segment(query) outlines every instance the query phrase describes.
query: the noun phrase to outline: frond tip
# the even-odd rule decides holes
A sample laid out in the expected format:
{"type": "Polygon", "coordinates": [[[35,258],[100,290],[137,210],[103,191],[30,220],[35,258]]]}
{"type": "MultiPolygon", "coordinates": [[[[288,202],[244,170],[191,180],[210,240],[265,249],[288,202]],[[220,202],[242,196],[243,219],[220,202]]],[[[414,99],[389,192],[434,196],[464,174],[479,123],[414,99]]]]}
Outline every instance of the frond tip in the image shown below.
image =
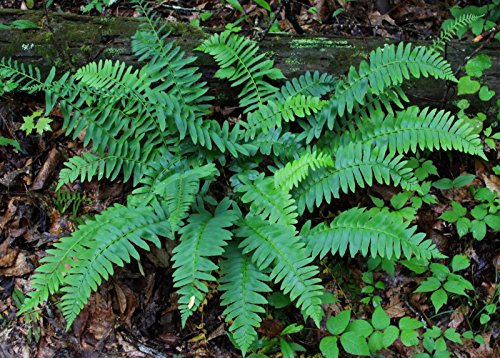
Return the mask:
{"type": "Polygon", "coordinates": [[[431,240],[424,240],[425,234],[416,232],[416,226],[409,227],[409,222],[404,222],[400,216],[393,214],[386,210],[381,211],[377,209],[366,210],[362,208],[353,208],[342,213],[334,219],[330,225],[323,223],[311,228],[309,222],[301,229],[301,236],[313,256],[323,258],[329,251],[333,255],[337,253],[343,257],[349,248],[349,256],[354,257],[358,252],[365,256],[369,254],[373,257],[379,256],[390,259],[399,259],[402,255],[408,259],[414,256],[419,259],[429,259],[442,256],[431,240]]]}

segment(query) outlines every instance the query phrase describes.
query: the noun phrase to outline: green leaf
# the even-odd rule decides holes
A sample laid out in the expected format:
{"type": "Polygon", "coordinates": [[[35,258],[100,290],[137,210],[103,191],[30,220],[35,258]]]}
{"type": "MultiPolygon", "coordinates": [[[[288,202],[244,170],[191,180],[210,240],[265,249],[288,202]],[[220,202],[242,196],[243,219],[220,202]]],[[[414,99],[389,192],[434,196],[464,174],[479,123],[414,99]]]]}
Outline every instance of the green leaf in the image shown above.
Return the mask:
{"type": "Polygon", "coordinates": [[[254,0],[256,4],[270,12],[271,12],[271,8],[268,2],[264,0],[254,0]]]}
{"type": "Polygon", "coordinates": [[[475,179],[475,175],[471,174],[463,174],[465,175],[461,175],[453,180],[453,188],[457,188],[465,186],[469,184],[475,179]]]}
{"type": "Polygon", "coordinates": [[[370,356],[370,350],[367,342],[365,338],[360,336],[355,332],[347,332],[342,335],[340,339],[342,346],[346,352],[353,355],[362,356],[370,356]]]}
{"type": "Polygon", "coordinates": [[[283,358],[294,358],[295,356],[295,352],[289,343],[285,339],[281,338],[280,339],[280,349],[283,356],[283,358]]]}
{"type": "Polygon", "coordinates": [[[478,81],[472,80],[470,76],[464,76],[459,79],[458,84],[458,95],[462,95],[473,94],[479,91],[480,87],[480,83],[478,81]]]}
{"type": "Polygon", "coordinates": [[[468,218],[464,217],[460,217],[456,222],[457,232],[460,238],[467,234],[470,230],[471,222],[468,218]]]}
{"type": "Polygon", "coordinates": [[[446,291],[460,295],[466,296],[468,295],[464,292],[468,287],[467,283],[463,281],[465,281],[465,279],[462,280],[448,280],[448,281],[444,283],[443,287],[446,291]]]}
{"type": "Polygon", "coordinates": [[[404,191],[406,192],[399,193],[393,196],[390,201],[394,209],[398,210],[402,208],[413,194],[413,192],[409,191],[404,191]]]}
{"type": "Polygon", "coordinates": [[[454,272],[466,269],[470,266],[470,262],[467,256],[465,255],[457,255],[453,257],[451,264],[452,271],[454,272]]]}
{"type": "Polygon", "coordinates": [[[473,237],[477,240],[483,240],[486,235],[486,224],[484,221],[474,220],[471,223],[471,230],[473,237]]]}
{"type": "Polygon", "coordinates": [[[480,54],[467,61],[465,68],[467,75],[474,77],[482,77],[484,70],[489,69],[492,65],[490,56],[484,54],[480,54]]]}
{"type": "Polygon", "coordinates": [[[390,322],[390,319],[382,307],[378,306],[379,307],[376,307],[372,316],[371,322],[373,327],[378,330],[382,330],[389,326],[390,322]]]}
{"type": "Polygon", "coordinates": [[[445,265],[437,263],[431,263],[429,267],[434,277],[438,279],[439,281],[443,281],[447,278],[450,273],[450,270],[445,265]]]}
{"type": "Polygon", "coordinates": [[[54,121],[50,118],[42,117],[40,118],[39,118],[35,126],[36,132],[40,135],[47,131],[51,131],[50,123],[54,121]]]}
{"type": "Polygon", "coordinates": [[[448,296],[444,289],[440,289],[436,291],[431,295],[431,301],[433,304],[436,310],[437,313],[443,305],[448,302],[448,296]]]}
{"type": "Polygon", "coordinates": [[[376,331],[369,337],[368,341],[368,345],[371,352],[376,352],[384,348],[383,341],[383,336],[382,332],[376,331]]]}
{"type": "Polygon", "coordinates": [[[21,20],[17,20],[13,21],[10,25],[6,25],[10,27],[10,28],[22,30],[34,29],[38,29],[39,27],[37,24],[29,20],[25,20],[19,19],[21,20]]]}
{"type": "Polygon", "coordinates": [[[283,329],[281,333],[279,334],[282,336],[286,335],[291,334],[297,333],[303,330],[304,326],[303,325],[299,325],[294,323],[295,324],[292,324],[283,329]]]}
{"type": "Polygon", "coordinates": [[[463,343],[460,337],[460,334],[456,332],[457,331],[453,328],[448,328],[444,333],[444,337],[451,341],[459,344],[463,344],[463,343]]]}
{"type": "Polygon", "coordinates": [[[387,348],[393,344],[398,337],[399,335],[399,329],[392,325],[388,327],[387,328],[383,333],[382,341],[384,348],[387,348]]]}
{"type": "Polygon", "coordinates": [[[488,101],[494,97],[496,93],[494,90],[490,90],[487,86],[482,86],[479,92],[479,97],[481,101],[488,101]]]}
{"type": "Polygon", "coordinates": [[[452,180],[447,178],[443,178],[432,183],[432,186],[438,189],[443,190],[448,190],[453,188],[453,182],[452,180]]]}
{"type": "Polygon", "coordinates": [[[440,286],[441,288],[441,283],[437,278],[433,277],[430,277],[426,279],[428,280],[423,281],[420,285],[415,292],[431,292],[437,290],[440,286]]]}
{"type": "Polygon", "coordinates": [[[484,220],[489,227],[495,232],[496,232],[500,231],[500,212],[495,215],[487,215],[484,220]]]}
{"type": "Polygon", "coordinates": [[[320,348],[322,354],[327,358],[339,358],[338,338],[332,336],[328,336],[323,338],[320,342],[319,348],[320,348]]]}
{"type": "Polygon", "coordinates": [[[373,331],[373,328],[369,322],[365,320],[360,319],[356,320],[355,320],[348,325],[347,330],[349,332],[353,332],[357,334],[359,336],[364,337],[366,338],[370,336],[373,331]]]}
{"type": "Polygon", "coordinates": [[[5,146],[9,145],[13,147],[16,151],[17,152],[21,151],[21,147],[19,143],[16,140],[7,138],[0,136],[0,146],[5,146]]]}
{"type": "Polygon", "coordinates": [[[404,317],[400,319],[399,324],[399,328],[402,330],[415,330],[420,328],[423,327],[423,323],[416,319],[408,317],[404,317]]]}
{"type": "Polygon", "coordinates": [[[345,330],[349,324],[350,319],[351,315],[351,310],[343,310],[345,311],[341,311],[338,315],[330,317],[327,322],[326,326],[329,332],[334,335],[338,335],[345,331],[345,330]]]}
{"type": "Polygon", "coordinates": [[[245,12],[243,8],[239,2],[238,0],[226,0],[233,8],[243,13],[245,12]]]}
{"type": "Polygon", "coordinates": [[[415,346],[419,344],[419,335],[417,331],[413,330],[402,330],[401,333],[400,337],[401,341],[406,347],[415,346]]]}
{"type": "Polygon", "coordinates": [[[275,292],[268,297],[268,303],[272,306],[278,309],[283,308],[290,304],[290,298],[286,295],[280,292],[275,292]]]}

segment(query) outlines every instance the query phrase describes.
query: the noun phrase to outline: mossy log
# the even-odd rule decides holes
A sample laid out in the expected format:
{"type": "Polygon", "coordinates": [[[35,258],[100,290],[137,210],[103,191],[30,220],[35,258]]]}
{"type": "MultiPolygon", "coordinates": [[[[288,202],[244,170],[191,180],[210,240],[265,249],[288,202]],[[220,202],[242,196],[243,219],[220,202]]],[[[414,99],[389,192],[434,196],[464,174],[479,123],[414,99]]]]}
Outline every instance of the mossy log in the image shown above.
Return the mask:
{"type": "MultiPolygon", "coordinates": [[[[36,65],[46,71],[52,64],[62,69],[74,69],[86,63],[102,58],[109,58],[124,61],[130,64],[138,64],[130,49],[130,38],[135,32],[139,23],[138,19],[118,17],[93,17],[74,14],[0,9],[0,18],[4,25],[18,19],[30,20],[38,25],[40,29],[28,30],[0,30],[0,57],[10,57],[36,65]]],[[[299,75],[307,70],[325,72],[335,75],[341,75],[347,72],[350,65],[354,65],[367,58],[369,51],[391,41],[379,38],[361,38],[303,35],[268,35],[260,44],[263,51],[267,51],[278,66],[288,78],[299,75]]],[[[448,48],[446,56],[454,68],[458,68],[463,64],[466,57],[482,46],[481,51],[491,56],[493,67],[488,70],[484,79],[493,90],[500,95],[500,47],[499,43],[477,44],[461,42],[451,44],[448,48]]],[[[447,83],[424,79],[415,82],[408,92],[415,102],[435,105],[442,101],[447,83]]],[[[171,36],[187,53],[192,54],[194,49],[209,33],[182,23],[172,23],[173,31],[171,36]]],[[[216,69],[215,64],[209,57],[196,52],[199,57],[195,64],[199,66],[218,99],[224,102],[225,96],[230,96],[235,91],[224,91],[226,84],[214,81],[212,75],[216,69]]]]}

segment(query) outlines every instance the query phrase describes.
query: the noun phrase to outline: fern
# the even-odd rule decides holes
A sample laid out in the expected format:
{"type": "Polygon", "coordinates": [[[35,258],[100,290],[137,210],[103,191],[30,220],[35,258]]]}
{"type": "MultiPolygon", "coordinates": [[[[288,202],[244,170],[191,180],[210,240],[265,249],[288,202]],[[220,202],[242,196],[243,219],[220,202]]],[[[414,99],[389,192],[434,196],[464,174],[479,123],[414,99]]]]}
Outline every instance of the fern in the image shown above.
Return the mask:
{"type": "Polygon", "coordinates": [[[277,171],[274,176],[274,181],[276,186],[285,188],[286,190],[290,190],[294,187],[300,186],[298,184],[308,176],[310,170],[313,170],[326,167],[333,167],[334,165],[333,159],[327,153],[320,153],[316,151],[310,152],[312,153],[306,152],[300,158],[287,163],[285,167],[277,171]]]}
{"type": "Polygon", "coordinates": [[[233,333],[233,339],[236,341],[244,356],[257,337],[257,329],[263,319],[258,315],[266,312],[262,306],[266,304],[268,300],[261,294],[272,291],[266,283],[270,278],[264,273],[260,271],[247,255],[243,255],[240,249],[234,244],[230,244],[227,248],[224,255],[226,258],[221,265],[221,272],[222,276],[220,290],[224,292],[221,297],[221,304],[228,307],[223,312],[227,323],[233,321],[229,330],[233,333]]]}
{"type": "Polygon", "coordinates": [[[417,149],[426,150],[437,150],[441,149],[448,150],[454,149],[466,153],[480,156],[486,159],[479,136],[471,126],[462,120],[456,120],[452,114],[443,110],[439,111],[435,109],[426,108],[422,110],[416,106],[412,106],[403,111],[398,112],[395,116],[389,115],[382,120],[373,120],[369,118],[358,123],[358,128],[347,133],[340,137],[340,145],[344,146],[351,142],[366,144],[371,143],[377,147],[388,146],[390,153],[396,153],[405,154],[410,151],[414,153],[417,149]]]}
{"type": "Polygon", "coordinates": [[[312,171],[308,177],[304,180],[302,185],[294,191],[299,214],[303,213],[306,206],[311,212],[314,206],[318,206],[324,201],[330,203],[332,198],[338,198],[340,193],[354,192],[357,186],[364,188],[366,184],[371,186],[374,180],[379,183],[389,185],[392,179],[394,185],[399,185],[406,190],[415,190],[419,188],[417,181],[401,155],[395,155],[388,153],[385,147],[375,147],[354,143],[337,149],[334,167],[327,167],[312,171]]]}
{"type": "Polygon", "coordinates": [[[272,177],[264,177],[264,173],[262,173],[252,181],[247,178],[242,178],[243,185],[236,190],[245,193],[241,199],[243,203],[251,203],[250,207],[250,211],[254,216],[259,216],[263,219],[269,218],[270,223],[281,223],[287,225],[292,225],[297,222],[296,218],[297,216],[295,203],[290,194],[286,191],[275,187],[272,177]]]}
{"type": "Polygon", "coordinates": [[[258,49],[256,43],[250,40],[226,30],[220,34],[215,34],[201,44],[196,50],[212,55],[220,68],[215,75],[216,78],[227,79],[232,82],[231,86],[243,85],[243,89],[239,94],[240,102],[240,106],[245,108],[245,112],[249,112],[258,108],[259,105],[264,105],[270,97],[277,93],[277,88],[265,81],[264,77],[275,80],[284,78],[280,70],[273,67],[273,61],[265,59],[266,54],[261,54],[257,55],[258,49]]]}
{"type": "Polygon", "coordinates": [[[291,298],[306,317],[311,317],[318,326],[324,313],[320,305],[323,292],[322,286],[318,284],[321,280],[315,277],[318,272],[317,268],[310,264],[312,260],[307,254],[303,244],[299,240],[293,227],[277,223],[273,224],[258,217],[247,216],[240,226],[236,235],[245,239],[239,245],[243,250],[244,254],[251,254],[252,260],[261,271],[271,266],[272,270],[270,276],[273,281],[281,284],[281,290],[291,298]]]}
{"type": "Polygon", "coordinates": [[[46,300],[50,294],[63,293],[60,306],[69,328],[89,298],[91,291],[95,291],[102,281],[113,275],[113,265],[123,266],[132,257],[138,260],[140,256],[135,247],[149,250],[148,241],[160,247],[160,242],[157,235],[161,235],[164,231],[169,229],[166,214],[160,207],[132,208],[119,205],[115,205],[93,219],[86,222],[72,236],[63,238],[51,249],[47,250],[48,256],[41,259],[42,265],[36,271],[32,279],[32,287],[36,290],[31,292],[20,313],[22,313],[37,307],[46,300]]]}
{"type": "Polygon", "coordinates": [[[442,30],[437,38],[433,42],[430,48],[438,52],[443,52],[446,44],[448,42],[461,30],[480,18],[482,17],[477,15],[471,14],[465,14],[455,19],[444,28],[442,30]]]}
{"type": "MultiPolygon", "coordinates": [[[[283,76],[254,42],[228,31],[210,36],[196,49],[213,57],[220,68],[214,77],[228,80],[234,88],[242,89],[237,96],[242,115],[236,122],[209,118],[211,99],[194,61],[168,39],[169,30],[142,0],[135,3],[144,20],[132,41],[133,52],[144,64],[137,69],[120,62],[98,61],[56,78],[54,68],[45,79],[36,68],[7,59],[0,60],[0,79],[2,87],[34,93],[44,91],[48,113],[59,103],[63,119],[62,127],[71,138],[83,137],[84,152],[70,159],[61,171],[57,189],[70,182],[120,178],[132,183],[126,206],[116,204],[79,227],[70,237],[63,238],[48,250],[32,280],[33,291],[23,305],[22,313],[38,307],[52,294],[61,294],[61,308],[69,327],[99,284],[113,274],[115,267],[140,257],[138,248],[148,250],[150,243],[160,247],[160,235],[177,241],[172,258],[174,288],[178,289],[182,326],[200,306],[209,290],[219,287],[225,318],[235,342],[245,355],[255,342],[271,281],[293,300],[295,306],[319,325],[323,316],[321,301],[324,292],[315,260],[328,254],[376,256],[392,260],[414,257],[427,260],[442,257],[434,244],[407,222],[388,210],[354,208],[342,212],[329,223],[321,222],[313,227],[304,213],[306,208],[317,217],[316,207],[375,183],[399,185],[405,190],[420,191],[420,186],[404,156],[419,150],[456,150],[485,158],[479,138],[469,126],[446,111],[408,106],[402,82],[420,76],[456,81],[448,63],[436,52],[455,30],[453,25],[431,49],[409,44],[387,45],[370,53],[369,61],[362,61],[358,68],[351,67],[346,77],[339,80],[327,74],[307,73],[276,86],[283,76]]],[[[474,17],[463,17],[454,27],[473,21],[474,17]]]]}
{"type": "Polygon", "coordinates": [[[362,61],[357,71],[352,65],[346,81],[339,81],[336,86],[336,92],[325,108],[323,114],[327,116],[329,128],[332,128],[336,117],[342,117],[346,111],[351,114],[356,103],[363,105],[367,94],[380,95],[390,88],[401,84],[412,77],[416,78],[432,76],[434,78],[457,82],[450,66],[439,54],[425,47],[414,47],[410,44],[400,43],[397,47],[393,45],[386,45],[370,53],[370,62],[362,61]]]}
{"type": "Polygon", "coordinates": [[[441,257],[441,255],[431,240],[424,240],[425,234],[415,232],[416,226],[409,227],[409,222],[403,222],[399,216],[386,211],[380,211],[376,209],[368,210],[361,208],[353,208],[342,213],[335,218],[330,225],[323,223],[311,228],[308,221],[302,228],[300,235],[313,256],[323,258],[329,251],[333,255],[338,254],[342,257],[347,253],[352,257],[359,253],[366,257],[369,253],[373,258],[378,256],[389,259],[399,259],[402,255],[409,260],[413,255],[419,259],[430,259],[434,257],[441,257]]]}
{"type": "Polygon", "coordinates": [[[208,291],[208,286],[202,281],[217,281],[211,272],[217,269],[217,265],[210,261],[209,257],[219,256],[224,253],[224,247],[231,238],[232,233],[226,229],[231,226],[238,216],[234,210],[229,210],[230,200],[224,200],[218,206],[213,215],[201,208],[199,213],[190,215],[187,225],[180,229],[181,236],[180,243],[174,249],[172,258],[174,271],[173,275],[174,287],[178,288],[180,309],[183,327],[187,320],[198,307],[204,298],[204,294],[208,291]]]}
{"type": "Polygon", "coordinates": [[[217,172],[213,163],[205,166],[196,168],[183,173],[177,173],[156,184],[154,188],[154,193],[158,195],[164,203],[169,217],[169,221],[173,236],[179,224],[187,215],[187,213],[195,199],[198,192],[200,179],[204,178],[213,177],[217,172]]]}

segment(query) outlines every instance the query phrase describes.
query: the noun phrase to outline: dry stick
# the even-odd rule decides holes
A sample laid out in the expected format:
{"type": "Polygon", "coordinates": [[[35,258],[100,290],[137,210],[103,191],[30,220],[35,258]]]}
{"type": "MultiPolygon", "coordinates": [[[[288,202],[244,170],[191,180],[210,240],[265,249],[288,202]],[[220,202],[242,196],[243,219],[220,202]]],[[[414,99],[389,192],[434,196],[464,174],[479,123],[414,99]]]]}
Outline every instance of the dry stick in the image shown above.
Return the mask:
{"type": "Polygon", "coordinates": [[[262,42],[269,32],[274,23],[277,19],[278,15],[280,14],[283,9],[284,5],[284,2],[281,2],[280,6],[274,14],[273,17],[270,22],[269,26],[266,27],[266,28],[259,39],[256,41],[261,42],[262,42]]]}

